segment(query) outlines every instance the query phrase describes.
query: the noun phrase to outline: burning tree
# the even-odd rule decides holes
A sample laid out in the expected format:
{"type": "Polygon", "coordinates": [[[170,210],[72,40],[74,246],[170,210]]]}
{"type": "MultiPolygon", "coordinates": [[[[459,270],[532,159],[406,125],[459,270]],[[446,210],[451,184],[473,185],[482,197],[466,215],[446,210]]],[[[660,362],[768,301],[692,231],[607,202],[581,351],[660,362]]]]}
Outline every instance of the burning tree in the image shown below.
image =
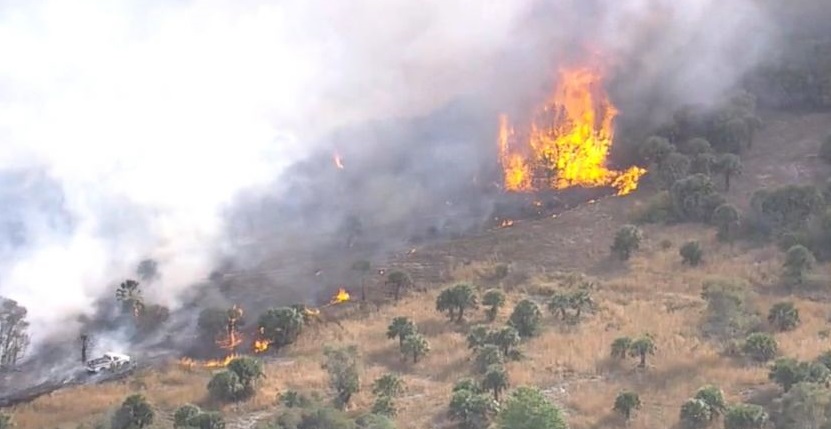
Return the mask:
{"type": "Polygon", "coordinates": [[[304,325],[304,316],[302,312],[296,308],[288,307],[270,309],[261,315],[258,321],[258,331],[261,337],[259,341],[265,341],[266,343],[255,343],[255,348],[260,344],[264,344],[263,351],[270,348],[279,351],[279,349],[295,342],[301,333],[304,325]]]}
{"type": "Polygon", "coordinates": [[[617,171],[607,168],[607,158],[612,145],[614,133],[613,122],[618,112],[604,92],[601,73],[597,70],[587,67],[560,70],[558,84],[552,97],[537,113],[525,131],[517,133],[506,115],[500,116],[499,138],[499,157],[503,172],[505,189],[509,191],[526,192],[543,189],[563,189],[575,186],[596,187],[615,187],[619,196],[636,190],[640,177],[647,171],[638,167],[632,167],[625,171],[617,171]]]}
{"type": "Polygon", "coordinates": [[[24,355],[29,342],[29,337],[26,331],[28,327],[28,323],[25,319],[27,314],[26,308],[19,305],[16,301],[0,297],[0,368],[9,367],[15,365],[24,355]]]}
{"type": "Polygon", "coordinates": [[[137,281],[129,279],[120,284],[116,292],[116,298],[118,302],[121,302],[124,312],[131,312],[135,317],[139,317],[144,306],[141,290],[137,281]]]}

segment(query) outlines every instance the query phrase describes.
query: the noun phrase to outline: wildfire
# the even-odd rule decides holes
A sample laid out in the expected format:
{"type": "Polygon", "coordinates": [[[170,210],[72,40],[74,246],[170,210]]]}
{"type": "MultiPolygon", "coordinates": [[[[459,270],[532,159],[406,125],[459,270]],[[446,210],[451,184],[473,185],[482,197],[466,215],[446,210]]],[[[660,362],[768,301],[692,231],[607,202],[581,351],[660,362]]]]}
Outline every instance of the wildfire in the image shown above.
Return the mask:
{"type": "Polygon", "coordinates": [[[336,152],[333,155],[333,160],[335,164],[335,166],[339,169],[344,169],[344,167],[341,156],[336,152]]]}
{"type": "Polygon", "coordinates": [[[350,295],[345,289],[341,288],[340,288],[336,294],[332,297],[330,301],[330,305],[340,304],[341,303],[346,302],[350,300],[350,295]]]}
{"type": "Polygon", "coordinates": [[[510,219],[503,219],[501,222],[500,227],[505,228],[505,227],[509,227],[514,225],[514,221],[510,219]]]}
{"type": "Polygon", "coordinates": [[[238,357],[235,353],[231,355],[229,355],[222,359],[210,360],[202,361],[198,361],[191,358],[184,357],[179,360],[180,365],[184,366],[188,368],[200,367],[207,368],[223,368],[227,366],[230,362],[238,357]]]}
{"type": "Polygon", "coordinates": [[[504,178],[504,188],[509,191],[526,192],[542,189],[562,189],[574,186],[598,187],[609,186],[616,188],[618,196],[628,194],[637,188],[638,180],[647,171],[636,166],[622,172],[608,169],[606,164],[614,133],[613,122],[618,112],[607,97],[602,87],[602,76],[598,71],[585,67],[560,70],[558,85],[552,97],[536,115],[525,133],[518,135],[505,114],[500,117],[499,141],[499,152],[504,178]]]}

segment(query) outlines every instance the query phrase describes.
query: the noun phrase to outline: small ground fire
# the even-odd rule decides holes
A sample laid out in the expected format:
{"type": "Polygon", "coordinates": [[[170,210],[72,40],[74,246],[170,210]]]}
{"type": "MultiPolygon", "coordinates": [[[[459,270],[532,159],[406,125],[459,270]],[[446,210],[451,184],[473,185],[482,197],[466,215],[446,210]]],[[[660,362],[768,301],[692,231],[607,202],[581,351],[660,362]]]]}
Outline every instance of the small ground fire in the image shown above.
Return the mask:
{"type": "Polygon", "coordinates": [[[605,93],[601,72],[588,67],[581,67],[572,69],[560,69],[558,84],[553,95],[535,115],[530,124],[518,133],[506,115],[500,116],[499,141],[499,152],[504,178],[504,190],[516,192],[530,192],[548,189],[563,189],[575,186],[592,187],[612,186],[617,190],[617,195],[625,195],[636,189],[640,178],[647,171],[638,167],[632,167],[625,171],[615,171],[607,168],[607,159],[614,137],[613,121],[618,112],[605,93]]]}

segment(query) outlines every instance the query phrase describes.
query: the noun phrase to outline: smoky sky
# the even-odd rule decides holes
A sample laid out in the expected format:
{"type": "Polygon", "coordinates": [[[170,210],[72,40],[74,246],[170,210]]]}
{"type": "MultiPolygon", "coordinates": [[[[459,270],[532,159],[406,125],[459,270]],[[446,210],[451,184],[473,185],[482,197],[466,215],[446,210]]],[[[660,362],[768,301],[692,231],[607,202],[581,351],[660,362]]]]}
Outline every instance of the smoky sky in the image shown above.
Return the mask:
{"type": "MultiPolygon", "coordinates": [[[[112,294],[113,285],[132,273],[139,260],[149,257],[159,260],[163,278],[146,291],[148,299],[176,308],[187,288],[205,279],[220,259],[231,258],[240,266],[255,267],[285,253],[314,266],[316,256],[343,245],[342,229],[350,216],[360,218],[366,232],[361,249],[374,257],[430,230],[465,231],[489,216],[493,203],[496,115],[504,111],[518,114],[540,104],[551,90],[558,67],[600,58],[616,103],[633,113],[650,115],[686,101],[707,103],[721,96],[774,45],[778,32],[754,1],[670,0],[579,1],[573,0],[486,2],[468,0],[238,1],[16,1],[0,3],[0,233],[0,294],[28,307],[36,342],[49,333],[75,329],[75,316],[90,312],[96,299],[112,294]],[[336,169],[331,158],[341,153],[345,169],[336,169]]],[[[314,294],[315,280],[279,280],[270,287],[300,287],[303,293],[314,294]]]]}

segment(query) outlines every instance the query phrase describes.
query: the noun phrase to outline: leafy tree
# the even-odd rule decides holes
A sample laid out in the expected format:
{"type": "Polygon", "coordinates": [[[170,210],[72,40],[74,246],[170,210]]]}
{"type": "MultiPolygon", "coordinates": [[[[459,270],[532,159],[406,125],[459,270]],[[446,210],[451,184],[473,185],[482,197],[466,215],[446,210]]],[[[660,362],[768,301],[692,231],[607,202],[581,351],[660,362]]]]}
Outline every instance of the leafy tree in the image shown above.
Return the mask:
{"type": "Polygon", "coordinates": [[[648,334],[633,341],[630,346],[630,355],[633,357],[639,357],[640,360],[639,367],[644,368],[646,367],[646,359],[647,355],[655,355],[656,347],[653,338],[648,334]]]}
{"type": "Polygon", "coordinates": [[[657,136],[651,136],[639,146],[639,154],[642,160],[644,160],[646,164],[661,164],[665,158],[675,151],[675,147],[671,144],[669,140],[663,137],[657,136]]]}
{"type": "Polygon", "coordinates": [[[827,163],[831,163],[831,136],[828,136],[822,143],[819,150],[819,157],[827,163]]]}
{"type": "Polygon", "coordinates": [[[490,339],[489,335],[490,333],[487,326],[481,325],[477,325],[470,330],[467,337],[468,348],[472,350],[477,351],[481,347],[488,343],[490,339]]]}
{"type": "Polygon", "coordinates": [[[399,338],[399,347],[403,347],[404,338],[405,338],[409,335],[416,333],[416,327],[414,323],[406,317],[400,316],[393,319],[387,330],[387,338],[390,339],[399,338]]]}
{"type": "Polygon", "coordinates": [[[122,309],[125,313],[129,313],[137,317],[139,316],[144,307],[144,304],[139,283],[133,280],[128,279],[120,284],[116,292],[116,300],[122,304],[122,309]]]}
{"type": "Polygon", "coordinates": [[[261,315],[258,321],[258,327],[259,331],[264,338],[270,341],[271,347],[276,351],[295,342],[302,332],[305,321],[302,311],[297,308],[290,307],[272,308],[261,315]]]}
{"type": "Polygon", "coordinates": [[[384,415],[381,415],[374,413],[370,414],[367,414],[360,417],[356,420],[357,425],[359,429],[395,429],[395,425],[393,421],[388,417],[384,415]]]}
{"type": "Polygon", "coordinates": [[[411,277],[406,273],[402,271],[391,271],[388,276],[386,282],[393,290],[394,298],[396,302],[399,300],[401,292],[405,289],[411,287],[413,283],[411,277]]]}
{"type": "Polygon", "coordinates": [[[680,413],[680,419],[683,425],[688,428],[703,428],[708,425],[712,418],[710,407],[702,400],[698,399],[689,399],[681,406],[680,413]]]}
{"type": "Polygon", "coordinates": [[[772,228],[797,230],[803,228],[811,216],[819,213],[824,207],[825,202],[821,192],[813,185],[788,185],[772,190],[760,190],[755,192],[750,201],[756,215],[760,218],[762,223],[772,228]]]}
{"type": "Polygon", "coordinates": [[[467,390],[476,393],[484,393],[479,384],[474,380],[470,378],[462,378],[455,383],[453,388],[452,393],[462,390],[467,390]]]}
{"type": "Polygon", "coordinates": [[[445,288],[438,296],[436,300],[436,310],[440,312],[448,312],[448,318],[452,321],[456,319],[455,313],[456,309],[454,291],[452,288],[445,288]]]}
{"type": "Polygon", "coordinates": [[[488,307],[486,311],[488,321],[493,322],[496,318],[499,309],[505,305],[506,299],[504,292],[498,289],[491,289],[486,291],[482,299],[482,304],[488,307]]]}
{"type": "Polygon", "coordinates": [[[612,342],[611,349],[611,357],[618,359],[625,359],[631,347],[632,343],[632,339],[628,337],[619,337],[612,342]]]}
{"type": "Polygon", "coordinates": [[[126,398],[113,417],[112,425],[114,429],[140,429],[148,426],[152,424],[155,416],[152,407],[142,395],[138,394],[134,394],[126,398]]]}
{"type": "Polygon", "coordinates": [[[190,420],[201,412],[200,408],[194,405],[190,404],[186,404],[178,408],[175,412],[173,416],[174,420],[174,428],[187,428],[190,424],[190,420]]]}
{"type": "Polygon", "coordinates": [[[447,311],[449,315],[450,321],[454,320],[454,314],[458,315],[455,320],[460,323],[463,319],[465,309],[473,309],[478,307],[478,300],[473,286],[467,283],[461,283],[449,288],[443,290],[437,298],[436,305],[436,310],[442,312],[447,311]]]}
{"type": "Polygon", "coordinates": [[[816,358],[816,362],[821,364],[825,366],[830,370],[831,370],[831,351],[825,351],[816,358]]]}
{"type": "Polygon", "coordinates": [[[493,401],[489,395],[466,389],[460,389],[453,392],[449,406],[449,415],[451,419],[459,423],[459,427],[463,429],[478,429],[486,427],[491,418],[497,412],[497,404],[493,401]]]}
{"type": "Polygon", "coordinates": [[[569,295],[569,303],[571,308],[575,310],[575,319],[579,319],[581,315],[583,310],[588,310],[594,307],[594,303],[588,290],[582,289],[574,292],[569,295]]]}
{"type": "Polygon", "coordinates": [[[727,405],[724,396],[723,391],[715,386],[709,385],[701,388],[697,391],[694,398],[703,401],[709,408],[711,420],[725,412],[727,405]]]}
{"type": "Polygon", "coordinates": [[[519,387],[510,394],[499,415],[497,426],[500,429],[564,429],[568,427],[561,411],[554,405],[549,402],[542,392],[535,388],[529,387],[519,387]]]}
{"type": "Polygon", "coordinates": [[[785,259],[783,266],[783,277],[789,285],[803,285],[806,273],[812,269],[815,263],[815,259],[812,253],[805,247],[801,245],[794,245],[786,252],[785,259]]]}
{"type": "Polygon", "coordinates": [[[670,189],[670,196],[675,217],[680,220],[705,222],[709,221],[716,207],[724,203],[724,199],[716,191],[709,177],[702,174],[694,174],[675,182],[670,189]]]}
{"type": "Polygon", "coordinates": [[[703,258],[703,252],[700,245],[699,241],[689,241],[680,247],[679,252],[680,255],[684,264],[688,264],[691,266],[698,266],[701,262],[703,258]]]}
{"type": "Polygon", "coordinates": [[[257,381],[264,377],[263,367],[261,362],[257,359],[249,356],[242,356],[234,359],[230,361],[227,367],[228,371],[236,374],[239,382],[243,387],[243,395],[248,396],[253,395],[255,391],[257,381]]]}
{"type": "Polygon", "coordinates": [[[359,260],[354,262],[351,268],[353,271],[357,272],[360,278],[361,294],[361,301],[366,301],[366,289],[365,278],[367,274],[371,268],[371,263],[367,260],[359,260]]]}
{"type": "Polygon", "coordinates": [[[527,338],[535,336],[538,332],[542,314],[537,304],[525,298],[517,304],[509,318],[508,325],[514,327],[522,338],[527,338]]]}
{"type": "Polygon", "coordinates": [[[730,179],[742,173],[742,166],[741,159],[737,155],[730,153],[719,155],[715,165],[717,170],[724,176],[725,186],[725,190],[729,191],[730,187],[730,179]]]}
{"type": "Polygon", "coordinates": [[[15,365],[25,354],[26,349],[29,344],[29,338],[27,331],[29,325],[26,320],[27,310],[25,307],[19,305],[16,301],[0,297],[0,368],[10,367],[15,365]]]}
{"type": "Polygon", "coordinates": [[[504,364],[504,358],[498,346],[491,344],[487,344],[480,348],[475,358],[475,367],[478,372],[483,373],[487,371],[492,365],[500,365],[504,364]]]}
{"type": "Polygon", "coordinates": [[[776,360],[771,367],[768,378],[783,387],[783,390],[787,392],[793,385],[804,382],[808,382],[822,384],[827,384],[831,376],[831,371],[825,365],[820,362],[799,362],[794,359],[788,358],[782,358],[776,360]]]}
{"type": "Polygon", "coordinates": [[[245,389],[236,373],[226,370],[215,374],[209,382],[207,388],[211,397],[217,400],[226,402],[235,401],[243,398],[245,389]]]}
{"type": "Polygon", "coordinates": [[[699,153],[692,156],[690,166],[690,174],[704,174],[709,176],[716,165],[717,159],[715,155],[711,153],[699,153]]]}
{"type": "Polygon", "coordinates": [[[717,227],[717,238],[721,241],[725,241],[729,242],[733,240],[738,232],[740,219],[738,211],[732,204],[723,204],[718,206],[713,213],[713,221],[717,227]]]}
{"type": "Polygon", "coordinates": [[[225,429],[225,423],[220,413],[216,412],[207,412],[203,411],[190,419],[188,427],[195,429],[225,429]]]}
{"type": "Polygon", "coordinates": [[[490,332],[488,335],[488,342],[497,346],[503,355],[507,357],[515,354],[515,347],[519,345],[521,338],[518,331],[513,326],[506,326],[496,331],[490,332]]]}
{"type": "Polygon", "coordinates": [[[700,137],[696,137],[689,140],[682,145],[682,152],[691,156],[694,156],[702,154],[707,154],[713,152],[712,145],[705,139],[700,137]]]}
{"type": "Polygon", "coordinates": [[[393,374],[385,374],[373,382],[372,393],[377,396],[387,396],[393,398],[401,395],[404,391],[405,384],[404,383],[400,376],[393,374]]]}
{"type": "Polygon", "coordinates": [[[767,362],[774,358],[778,353],[778,344],[774,338],[766,333],[751,333],[746,339],[742,347],[743,352],[751,358],[760,362],[767,362]]]}
{"type": "Polygon", "coordinates": [[[152,282],[158,279],[160,276],[158,268],[158,263],[153,259],[143,259],[138,265],[136,269],[136,275],[143,281],[148,282],[152,282]]]}
{"type": "Polygon", "coordinates": [[[643,236],[641,230],[637,227],[633,225],[623,225],[618,231],[615,236],[611,251],[624,261],[628,260],[633,252],[639,249],[643,236]]]}
{"type": "Polygon", "coordinates": [[[279,416],[276,422],[276,429],[358,429],[356,423],[343,411],[324,406],[303,409],[293,408],[285,411],[279,416]]]}
{"type": "Polygon", "coordinates": [[[780,302],[773,305],[770,309],[767,318],[768,322],[778,330],[781,331],[786,331],[794,329],[799,325],[800,321],[799,312],[792,302],[780,302]]]}
{"type": "Polygon", "coordinates": [[[509,384],[507,372],[503,366],[498,364],[489,366],[483,377],[482,384],[483,389],[492,391],[494,400],[498,402],[500,394],[507,389],[509,384]]]}
{"type": "Polygon", "coordinates": [[[341,408],[345,408],[348,404],[353,394],[357,393],[360,388],[360,379],[358,361],[358,351],[356,346],[352,345],[346,347],[334,348],[328,347],[324,350],[325,362],[322,367],[326,369],[329,375],[329,381],[330,387],[336,392],[336,405],[341,408]]]}
{"type": "Polygon", "coordinates": [[[657,173],[662,189],[668,189],[677,181],[685,177],[690,173],[691,161],[689,157],[680,153],[674,152],[666,157],[657,167],[657,173]]]}
{"type": "Polygon", "coordinates": [[[297,407],[307,407],[312,404],[312,400],[307,396],[297,391],[293,390],[287,390],[280,395],[279,399],[281,404],[286,407],[290,408],[297,407]]]}
{"type": "Polygon", "coordinates": [[[394,399],[388,396],[377,396],[373,404],[371,409],[371,413],[373,414],[391,417],[396,415],[398,411],[394,403],[394,399]]]}
{"type": "Polygon", "coordinates": [[[824,387],[814,383],[800,383],[795,385],[779,399],[775,403],[773,407],[775,411],[774,416],[777,428],[824,428],[829,422],[828,410],[831,405],[831,391],[824,387]]]}
{"type": "Polygon", "coordinates": [[[758,405],[752,404],[739,404],[728,407],[724,417],[724,425],[725,429],[763,429],[768,419],[768,415],[764,408],[758,405]]]}
{"type": "Polygon", "coordinates": [[[428,354],[431,350],[429,343],[423,336],[417,333],[413,333],[405,337],[401,347],[401,351],[405,356],[409,355],[413,357],[413,363],[417,363],[420,358],[428,354]]]}
{"type": "Polygon", "coordinates": [[[570,300],[568,295],[564,293],[555,293],[551,298],[548,303],[548,309],[551,313],[555,314],[559,314],[561,319],[565,320],[567,316],[567,310],[570,306],[570,300]]]}
{"type": "Polygon", "coordinates": [[[639,410],[642,405],[638,394],[630,391],[623,391],[617,395],[612,409],[622,415],[627,421],[631,419],[633,411],[639,410]]]}

